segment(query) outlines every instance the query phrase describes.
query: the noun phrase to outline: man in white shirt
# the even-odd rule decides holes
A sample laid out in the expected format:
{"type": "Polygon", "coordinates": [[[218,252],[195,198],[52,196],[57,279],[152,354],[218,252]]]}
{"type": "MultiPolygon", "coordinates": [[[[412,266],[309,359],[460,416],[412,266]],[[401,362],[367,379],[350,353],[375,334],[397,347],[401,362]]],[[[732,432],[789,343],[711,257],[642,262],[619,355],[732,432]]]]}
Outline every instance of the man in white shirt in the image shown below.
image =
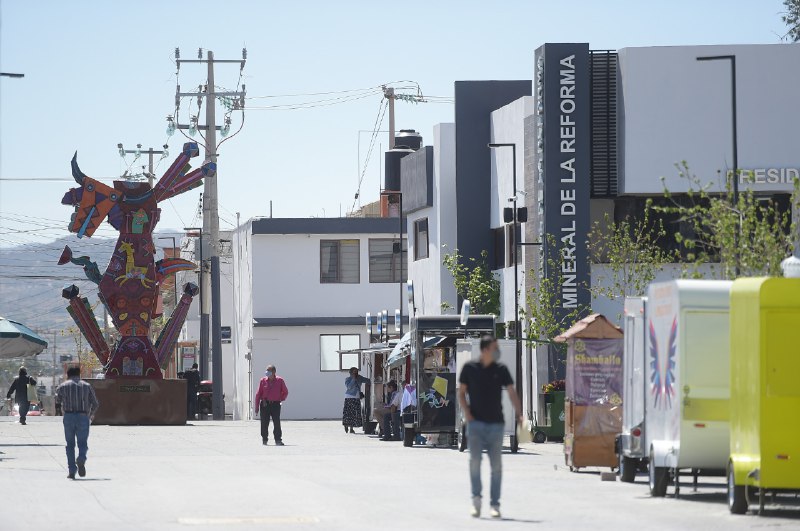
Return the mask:
{"type": "Polygon", "coordinates": [[[382,430],[382,435],[381,440],[386,441],[397,441],[401,440],[399,426],[400,422],[400,407],[402,395],[398,390],[397,382],[391,381],[387,385],[388,390],[387,403],[380,407],[376,407],[373,412],[374,418],[381,422],[382,430]]]}

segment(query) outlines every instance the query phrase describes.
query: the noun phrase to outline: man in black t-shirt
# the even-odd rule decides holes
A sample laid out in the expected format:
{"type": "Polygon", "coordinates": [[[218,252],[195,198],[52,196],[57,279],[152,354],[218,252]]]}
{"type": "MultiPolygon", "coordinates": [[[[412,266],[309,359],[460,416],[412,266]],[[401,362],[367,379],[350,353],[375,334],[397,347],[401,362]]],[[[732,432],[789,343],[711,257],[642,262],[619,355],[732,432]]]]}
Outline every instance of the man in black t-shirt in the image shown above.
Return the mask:
{"type": "Polygon", "coordinates": [[[472,517],[480,517],[482,487],[480,473],[480,468],[483,450],[487,451],[491,467],[490,500],[491,514],[492,518],[500,518],[500,497],[502,474],[501,454],[504,429],[504,420],[502,408],[502,389],[506,387],[517,414],[521,418],[521,405],[513,384],[512,378],[506,366],[498,362],[500,355],[497,341],[493,336],[485,335],[480,340],[480,357],[478,361],[468,363],[463,367],[459,379],[459,402],[468,423],[467,433],[470,452],[470,471],[472,494],[472,517]]]}

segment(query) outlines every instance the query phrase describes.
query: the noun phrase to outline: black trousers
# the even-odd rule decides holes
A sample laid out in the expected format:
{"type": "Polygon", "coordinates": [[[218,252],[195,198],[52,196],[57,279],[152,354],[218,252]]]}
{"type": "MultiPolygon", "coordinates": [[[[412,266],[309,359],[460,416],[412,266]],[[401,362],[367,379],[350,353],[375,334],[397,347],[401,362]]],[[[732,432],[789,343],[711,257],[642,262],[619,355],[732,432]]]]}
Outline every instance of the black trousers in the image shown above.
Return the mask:
{"type": "Polygon", "coordinates": [[[280,420],[281,405],[280,402],[272,402],[262,401],[260,405],[261,431],[262,440],[267,441],[269,438],[269,431],[270,419],[273,423],[273,434],[276,442],[282,441],[282,432],[280,420]]]}
{"type": "Polygon", "coordinates": [[[197,413],[197,394],[196,390],[188,393],[187,398],[187,418],[193,420],[194,420],[197,413]]]}

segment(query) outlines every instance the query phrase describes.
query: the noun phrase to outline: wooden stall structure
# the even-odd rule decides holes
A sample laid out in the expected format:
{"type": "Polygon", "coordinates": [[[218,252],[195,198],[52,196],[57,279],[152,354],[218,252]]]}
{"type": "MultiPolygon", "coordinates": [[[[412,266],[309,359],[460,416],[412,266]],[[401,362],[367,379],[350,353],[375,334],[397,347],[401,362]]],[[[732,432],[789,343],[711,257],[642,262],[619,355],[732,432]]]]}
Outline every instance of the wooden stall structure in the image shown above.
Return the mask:
{"type": "Polygon", "coordinates": [[[565,405],[566,413],[564,447],[566,464],[573,470],[588,466],[605,466],[613,468],[617,466],[617,458],[615,450],[615,438],[620,433],[622,420],[622,379],[623,331],[600,314],[593,314],[581,320],[554,340],[567,343],[566,398],[565,405]]]}

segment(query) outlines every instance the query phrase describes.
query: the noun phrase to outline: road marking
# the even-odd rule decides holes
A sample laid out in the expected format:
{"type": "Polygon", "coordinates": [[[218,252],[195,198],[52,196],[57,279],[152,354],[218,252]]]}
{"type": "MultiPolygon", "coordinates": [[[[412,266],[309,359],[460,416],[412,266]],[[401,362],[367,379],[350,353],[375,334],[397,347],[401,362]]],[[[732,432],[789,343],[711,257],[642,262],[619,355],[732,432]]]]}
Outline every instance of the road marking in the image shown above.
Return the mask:
{"type": "Polygon", "coordinates": [[[213,518],[183,517],[178,519],[178,523],[184,525],[204,526],[215,525],[257,524],[283,524],[287,525],[300,524],[314,524],[319,523],[319,519],[312,517],[245,517],[213,518]]]}

